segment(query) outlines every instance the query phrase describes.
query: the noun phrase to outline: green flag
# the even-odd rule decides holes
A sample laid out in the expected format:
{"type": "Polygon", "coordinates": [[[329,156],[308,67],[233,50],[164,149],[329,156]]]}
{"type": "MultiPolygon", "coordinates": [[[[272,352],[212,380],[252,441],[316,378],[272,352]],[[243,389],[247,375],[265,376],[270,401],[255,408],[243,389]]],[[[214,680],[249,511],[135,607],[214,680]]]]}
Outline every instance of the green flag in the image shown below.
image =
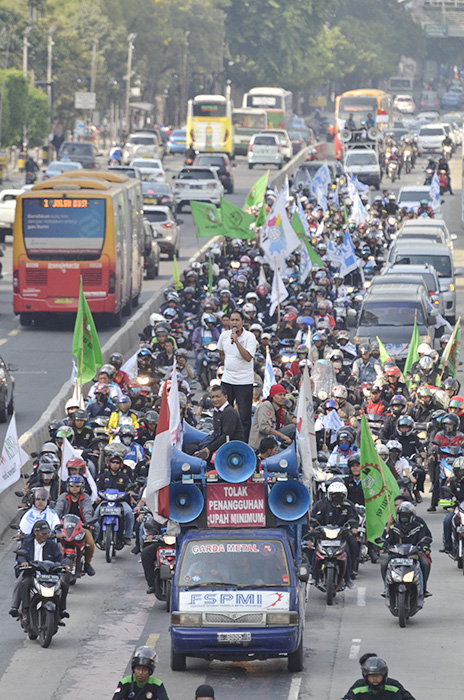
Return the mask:
{"type": "Polygon", "coordinates": [[[72,353],[75,357],[77,361],[77,375],[76,380],[81,386],[95,377],[96,371],[103,363],[101,350],[93,318],[83,292],[82,281],[81,276],[78,307],[74,331],[72,347],[72,353]]]}
{"type": "Polygon", "coordinates": [[[361,419],[361,439],[360,444],[361,480],[365,501],[366,527],[367,539],[371,542],[375,542],[375,539],[382,535],[389,516],[394,513],[394,499],[401,493],[396,480],[377,452],[364,414],[361,419]]]}
{"type": "Polygon", "coordinates": [[[221,220],[221,215],[220,211],[215,205],[207,203],[191,201],[191,209],[194,222],[197,229],[197,237],[213,237],[217,235],[225,235],[225,230],[221,220]]]}
{"type": "Polygon", "coordinates": [[[177,260],[176,256],[174,254],[173,259],[173,268],[174,288],[177,290],[182,289],[182,282],[180,281],[180,277],[177,260]]]}
{"type": "MultiPolygon", "coordinates": [[[[418,354],[417,349],[420,343],[420,337],[419,332],[417,327],[416,318],[414,318],[414,325],[412,335],[409,346],[408,353],[405,363],[403,375],[406,377],[412,366],[419,358],[418,354]]],[[[409,390],[411,387],[411,380],[407,379],[406,378],[406,382],[409,390]]]]}
{"type": "Polygon", "coordinates": [[[263,201],[268,182],[269,174],[269,169],[254,185],[249,192],[246,198],[244,209],[247,210],[254,206],[259,206],[263,201]]]}
{"type": "Polygon", "coordinates": [[[461,330],[460,326],[461,318],[459,318],[456,323],[454,330],[443,352],[440,364],[441,374],[440,379],[440,383],[446,366],[448,369],[448,375],[453,378],[456,378],[458,366],[459,366],[461,341],[460,340],[461,330]]]}
{"type": "Polygon", "coordinates": [[[312,265],[316,267],[324,267],[324,263],[320,257],[317,253],[312,247],[306,237],[304,227],[299,216],[296,211],[292,217],[291,224],[295,232],[299,237],[305,243],[312,265]]]}
{"type": "Polygon", "coordinates": [[[255,223],[255,219],[254,215],[246,213],[241,209],[224,198],[221,201],[221,207],[220,207],[222,223],[225,231],[225,235],[241,239],[252,239],[256,236],[254,230],[250,230],[250,225],[255,223]]]}
{"type": "Polygon", "coordinates": [[[256,219],[256,223],[255,228],[261,227],[265,224],[266,220],[266,214],[267,214],[265,201],[262,203],[256,219]]]}
{"type": "Polygon", "coordinates": [[[213,278],[212,259],[211,255],[208,259],[208,287],[210,297],[212,294],[213,278]]]}
{"type": "Polygon", "coordinates": [[[378,336],[376,336],[379,346],[379,356],[382,367],[387,360],[391,360],[391,358],[386,349],[384,345],[378,336]]]}

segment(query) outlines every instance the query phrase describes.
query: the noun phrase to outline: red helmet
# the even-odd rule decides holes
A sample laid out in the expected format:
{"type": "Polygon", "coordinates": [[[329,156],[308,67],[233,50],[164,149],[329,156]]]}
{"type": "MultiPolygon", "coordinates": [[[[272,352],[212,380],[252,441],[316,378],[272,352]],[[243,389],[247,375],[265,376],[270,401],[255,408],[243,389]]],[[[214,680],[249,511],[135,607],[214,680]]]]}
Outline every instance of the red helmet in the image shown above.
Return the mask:
{"type": "Polygon", "coordinates": [[[260,285],[258,285],[256,289],[256,292],[259,296],[264,297],[267,295],[267,290],[266,285],[262,284],[260,285]]]}
{"type": "Polygon", "coordinates": [[[67,469],[68,468],[75,468],[79,469],[79,473],[82,475],[85,471],[86,465],[85,461],[81,458],[73,458],[69,460],[68,460],[66,464],[67,469]]]}
{"type": "Polygon", "coordinates": [[[391,367],[390,367],[385,371],[385,375],[388,377],[392,376],[397,377],[401,377],[401,372],[399,368],[395,366],[391,367]]]}
{"type": "Polygon", "coordinates": [[[464,413],[464,398],[458,395],[454,395],[450,400],[448,407],[448,411],[451,412],[451,411],[457,415],[460,416],[464,413]]]}
{"type": "Polygon", "coordinates": [[[97,394],[97,393],[101,393],[109,395],[110,391],[110,389],[108,385],[102,382],[99,382],[95,387],[94,393],[97,394]]]}
{"type": "Polygon", "coordinates": [[[295,312],[291,311],[287,313],[286,313],[283,318],[284,321],[296,322],[297,318],[297,314],[295,312]]]}

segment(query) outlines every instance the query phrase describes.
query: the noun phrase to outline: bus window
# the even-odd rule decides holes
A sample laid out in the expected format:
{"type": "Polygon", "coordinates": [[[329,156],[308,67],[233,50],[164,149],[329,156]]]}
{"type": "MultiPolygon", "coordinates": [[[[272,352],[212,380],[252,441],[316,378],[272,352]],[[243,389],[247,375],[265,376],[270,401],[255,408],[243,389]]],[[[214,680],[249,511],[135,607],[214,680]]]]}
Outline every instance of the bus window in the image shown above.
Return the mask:
{"type": "Polygon", "coordinates": [[[227,116],[226,107],[226,102],[209,102],[196,103],[194,99],[193,106],[193,116],[196,117],[211,117],[209,118],[226,117],[227,116]]]}

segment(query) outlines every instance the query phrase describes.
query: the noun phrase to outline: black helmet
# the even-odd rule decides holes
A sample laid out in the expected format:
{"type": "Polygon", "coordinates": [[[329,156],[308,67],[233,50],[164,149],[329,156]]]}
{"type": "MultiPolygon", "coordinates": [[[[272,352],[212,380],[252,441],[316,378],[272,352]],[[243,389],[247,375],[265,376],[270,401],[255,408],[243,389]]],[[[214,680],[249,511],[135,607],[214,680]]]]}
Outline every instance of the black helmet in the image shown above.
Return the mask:
{"type": "Polygon", "coordinates": [[[441,428],[445,433],[450,434],[455,434],[460,424],[460,420],[457,414],[446,414],[441,421],[441,428]]]}
{"type": "Polygon", "coordinates": [[[459,385],[460,387],[458,380],[451,377],[448,377],[443,383],[441,388],[446,391],[452,389],[453,393],[457,394],[459,390],[459,385]]]}
{"type": "Polygon", "coordinates": [[[41,473],[55,473],[55,471],[59,469],[60,465],[60,460],[55,454],[48,453],[41,456],[38,463],[37,471],[41,473]]]}
{"type": "Polygon", "coordinates": [[[377,656],[373,656],[368,658],[364,663],[362,667],[362,673],[363,677],[369,686],[370,686],[368,678],[371,675],[382,675],[383,679],[382,683],[380,685],[374,686],[377,690],[382,690],[385,684],[388,674],[388,667],[385,661],[377,656]]]}
{"type": "Polygon", "coordinates": [[[407,501],[401,503],[398,507],[396,512],[396,516],[397,520],[400,525],[409,525],[416,516],[416,510],[412,503],[407,501]]]}
{"type": "Polygon", "coordinates": [[[353,464],[359,464],[361,463],[360,456],[359,454],[354,454],[350,456],[347,461],[347,465],[350,469],[353,464]]]}
{"type": "Polygon", "coordinates": [[[134,442],[136,434],[136,430],[135,426],[131,424],[121,426],[118,433],[120,440],[122,444],[128,447],[134,442]]]}
{"type": "Polygon", "coordinates": [[[120,353],[114,352],[116,353],[111,354],[109,358],[109,363],[111,364],[118,369],[121,367],[124,361],[123,355],[120,353]]]}
{"type": "Polygon", "coordinates": [[[407,415],[401,415],[397,422],[396,430],[399,435],[407,436],[411,435],[414,429],[415,425],[414,421],[411,416],[407,415]]]}
{"type": "Polygon", "coordinates": [[[51,440],[55,439],[56,433],[56,432],[60,426],[64,425],[64,424],[63,420],[59,419],[55,419],[49,423],[48,429],[51,440]]]}
{"type": "Polygon", "coordinates": [[[85,423],[88,419],[88,415],[87,412],[83,409],[76,409],[72,414],[72,421],[81,420],[85,421],[85,423]]]}
{"type": "Polygon", "coordinates": [[[159,419],[159,415],[157,411],[150,409],[143,415],[143,422],[146,424],[157,424],[159,419]]]}
{"type": "Polygon", "coordinates": [[[143,666],[148,667],[150,674],[154,672],[156,661],[156,653],[151,647],[145,646],[137,648],[132,659],[131,665],[132,671],[137,666],[143,666]]]}

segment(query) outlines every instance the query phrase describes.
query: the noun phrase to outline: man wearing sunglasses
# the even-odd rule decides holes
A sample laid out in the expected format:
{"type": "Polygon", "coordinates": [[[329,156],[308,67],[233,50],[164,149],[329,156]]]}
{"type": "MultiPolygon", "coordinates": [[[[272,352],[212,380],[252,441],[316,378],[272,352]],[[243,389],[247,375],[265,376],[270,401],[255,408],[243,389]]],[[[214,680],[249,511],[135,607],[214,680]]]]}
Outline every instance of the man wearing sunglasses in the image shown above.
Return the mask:
{"type": "MultiPolygon", "coordinates": [[[[130,546],[134,524],[134,514],[131,506],[128,501],[132,498],[133,494],[129,489],[129,485],[132,477],[122,471],[123,459],[118,453],[113,453],[108,456],[107,468],[98,477],[96,483],[99,492],[109,489],[114,489],[122,492],[126,492],[125,500],[119,502],[123,508],[124,524],[124,543],[130,546]]],[[[99,507],[97,507],[93,517],[99,518],[99,507]]],[[[99,503],[100,499],[95,502],[99,503]]]]}

